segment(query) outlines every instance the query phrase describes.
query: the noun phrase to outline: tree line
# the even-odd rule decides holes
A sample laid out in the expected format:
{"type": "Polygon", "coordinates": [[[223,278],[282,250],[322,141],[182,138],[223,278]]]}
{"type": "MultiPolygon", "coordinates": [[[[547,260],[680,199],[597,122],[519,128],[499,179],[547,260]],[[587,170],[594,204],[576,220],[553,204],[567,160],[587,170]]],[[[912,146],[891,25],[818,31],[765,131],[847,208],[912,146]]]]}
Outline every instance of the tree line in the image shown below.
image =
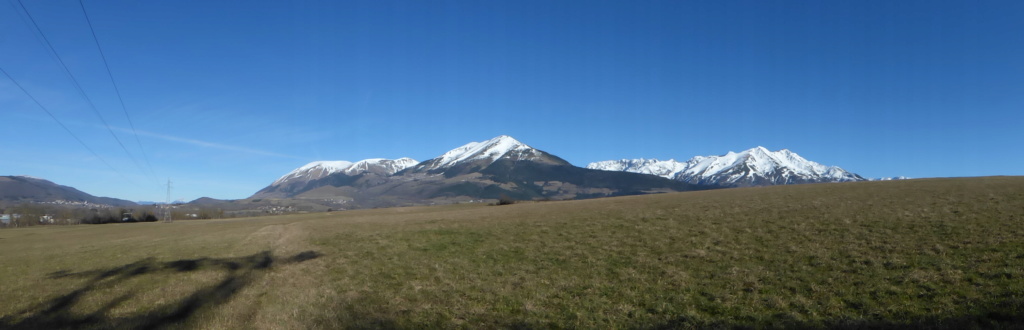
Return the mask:
{"type": "MultiPolygon", "coordinates": [[[[114,223],[156,222],[162,220],[167,212],[158,206],[146,206],[133,208],[117,207],[78,207],[59,205],[52,205],[29,203],[24,203],[19,205],[9,206],[0,206],[0,228],[12,228],[43,225],[107,224],[114,223]]],[[[224,218],[224,211],[217,209],[188,209],[176,208],[170,210],[169,214],[173,220],[206,219],[224,218]]]]}

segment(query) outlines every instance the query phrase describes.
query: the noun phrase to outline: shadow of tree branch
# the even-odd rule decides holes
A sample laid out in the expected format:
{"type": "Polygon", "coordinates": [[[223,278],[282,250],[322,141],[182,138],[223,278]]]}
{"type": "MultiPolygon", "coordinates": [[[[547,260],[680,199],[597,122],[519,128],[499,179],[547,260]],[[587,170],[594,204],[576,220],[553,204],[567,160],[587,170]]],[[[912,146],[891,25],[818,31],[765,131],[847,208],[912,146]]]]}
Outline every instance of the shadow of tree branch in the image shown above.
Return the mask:
{"type": "Polygon", "coordinates": [[[289,257],[274,257],[269,250],[247,256],[230,258],[211,258],[183,259],[166,262],[158,262],[153,258],[148,258],[120,266],[76,272],[66,270],[56,271],[47,276],[51,279],[86,279],[85,283],[71,291],[21,311],[15,316],[0,317],[0,328],[19,329],[107,328],[131,328],[152,329],[185,321],[199,311],[226,303],[235,295],[252,282],[257,275],[273,266],[284,266],[314,259],[323,255],[315,251],[305,251],[289,257]],[[224,271],[225,277],[216,283],[199,288],[187,296],[174,302],[119,317],[108,317],[109,312],[132,298],[134,294],[125,294],[110,299],[92,313],[78,314],[71,311],[81,303],[84,296],[102,289],[116,286],[124,280],[138,276],[171,275],[200,270],[224,271]]]}

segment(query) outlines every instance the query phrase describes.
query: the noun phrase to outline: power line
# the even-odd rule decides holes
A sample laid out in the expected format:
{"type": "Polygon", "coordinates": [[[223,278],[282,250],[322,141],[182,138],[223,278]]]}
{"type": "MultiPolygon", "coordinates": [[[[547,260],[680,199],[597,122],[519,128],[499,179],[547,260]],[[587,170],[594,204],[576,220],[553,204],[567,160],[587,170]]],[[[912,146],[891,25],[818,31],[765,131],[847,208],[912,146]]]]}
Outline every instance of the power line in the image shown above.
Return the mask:
{"type": "Polygon", "coordinates": [[[155,174],[144,148],[134,126],[133,122],[130,117],[118,87],[112,75],[109,65],[94,29],[90,19],[85,8],[82,0],[79,0],[79,3],[95,43],[100,54],[109,77],[117,96],[123,111],[142,154],[144,161],[151,174],[155,179],[155,174]]]}
{"type": "Polygon", "coordinates": [[[0,71],[10,80],[41,109],[55,121],[77,141],[93,155],[109,168],[117,173],[124,178],[130,180],[125,175],[115,168],[91,148],[81,139],[75,134],[62,122],[33,96],[5,70],[0,66],[0,71]]]}
{"type": "Polygon", "coordinates": [[[56,51],[55,49],[25,6],[23,4],[21,0],[17,0],[21,8],[27,16],[35,29],[42,38],[46,45],[56,58],[63,70],[71,80],[73,85],[82,97],[86,100],[90,107],[104,125],[108,131],[122,149],[139,169],[144,170],[137,160],[125,146],[113,131],[109,124],[105,120],[72,73],[56,51]]]}

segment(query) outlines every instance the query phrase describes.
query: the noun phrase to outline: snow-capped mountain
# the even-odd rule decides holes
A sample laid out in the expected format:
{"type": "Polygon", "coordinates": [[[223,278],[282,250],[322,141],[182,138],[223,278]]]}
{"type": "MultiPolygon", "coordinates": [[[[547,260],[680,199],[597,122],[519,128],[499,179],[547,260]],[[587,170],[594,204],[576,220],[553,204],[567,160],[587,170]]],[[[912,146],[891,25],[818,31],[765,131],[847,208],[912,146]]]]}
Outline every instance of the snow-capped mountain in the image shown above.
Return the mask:
{"type": "Polygon", "coordinates": [[[444,153],[440,156],[424,162],[412,167],[411,172],[449,172],[453,170],[460,172],[465,172],[483,169],[500,160],[521,161],[529,161],[557,165],[570,165],[568,162],[542,151],[533,148],[507,135],[502,135],[483,142],[472,142],[444,153]]]}
{"type": "Polygon", "coordinates": [[[286,174],[274,182],[271,186],[297,181],[310,181],[319,179],[337,173],[342,173],[348,175],[356,175],[364,173],[372,173],[384,175],[391,175],[411,166],[415,165],[419,162],[410,158],[389,159],[377,158],[358,161],[353,163],[349,161],[317,161],[309,163],[286,174]]]}
{"type": "Polygon", "coordinates": [[[374,158],[355,162],[345,161],[320,161],[312,162],[289,172],[255,194],[255,198],[277,198],[290,196],[326,185],[331,185],[339,182],[350,183],[357,181],[372,181],[383,180],[405,169],[417,164],[416,160],[409,158],[390,159],[374,158]]]}
{"type": "MultiPolygon", "coordinates": [[[[599,171],[577,167],[556,156],[529,146],[511,137],[503,135],[483,142],[472,142],[446,152],[439,156],[415,165],[413,160],[398,162],[386,172],[367,170],[358,162],[314,162],[293,171],[253,195],[252,199],[273,198],[343,201],[338,207],[343,208],[375,207],[435,203],[447,203],[485,199],[495,199],[505,196],[524,200],[544,198],[557,199],[591,198],[598,197],[704,189],[708,188],[655,176],[624,172],[599,171]]],[[[381,165],[379,161],[365,163],[371,168],[381,165]]]]}
{"type": "Polygon", "coordinates": [[[731,152],[718,156],[696,156],[685,162],[671,160],[643,159],[594,162],[586,168],[613,171],[623,171],[656,175],[667,178],[695,184],[731,187],[826,182],[865,181],[863,177],[846,171],[839,167],[823,165],[803,158],[787,149],[772,152],[761,146],[740,152],[731,152]]]}

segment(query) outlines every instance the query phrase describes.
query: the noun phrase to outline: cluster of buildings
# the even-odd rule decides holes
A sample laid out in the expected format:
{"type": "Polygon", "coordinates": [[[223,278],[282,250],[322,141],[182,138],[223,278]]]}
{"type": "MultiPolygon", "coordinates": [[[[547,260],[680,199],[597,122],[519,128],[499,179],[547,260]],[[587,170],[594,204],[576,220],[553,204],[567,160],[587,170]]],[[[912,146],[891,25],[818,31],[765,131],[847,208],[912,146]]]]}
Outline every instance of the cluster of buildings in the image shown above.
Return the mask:
{"type": "Polygon", "coordinates": [[[112,205],[91,203],[86,201],[77,201],[59,200],[48,202],[36,202],[39,204],[48,204],[59,205],[80,207],[93,208],[105,208],[112,207],[112,205]]]}
{"type": "MultiPolygon", "coordinates": [[[[0,226],[6,227],[9,226],[15,226],[25,217],[21,214],[13,213],[8,214],[0,214],[0,226]]],[[[57,223],[53,215],[46,214],[48,215],[42,215],[38,217],[38,224],[53,224],[57,223]]]]}

